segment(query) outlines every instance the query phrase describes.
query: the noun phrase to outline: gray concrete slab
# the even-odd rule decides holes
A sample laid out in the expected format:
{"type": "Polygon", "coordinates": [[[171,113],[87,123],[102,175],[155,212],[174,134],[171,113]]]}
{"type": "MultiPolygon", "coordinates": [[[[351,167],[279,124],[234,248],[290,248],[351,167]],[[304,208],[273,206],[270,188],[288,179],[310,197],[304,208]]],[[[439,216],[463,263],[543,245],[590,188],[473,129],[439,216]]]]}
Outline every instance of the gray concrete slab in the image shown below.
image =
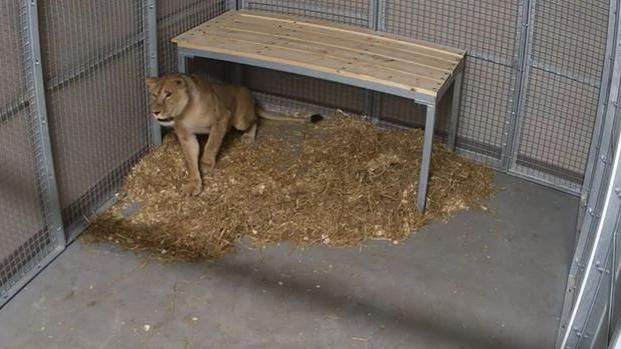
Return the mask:
{"type": "Polygon", "coordinates": [[[567,271],[573,244],[577,200],[567,195],[499,174],[496,182],[506,188],[489,203],[489,210],[464,212],[447,222],[435,222],[403,243],[374,242],[363,248],[334,248],[316,247],[299,252],[285,245],[259,250],[245,250],[212,263],[169,263],[149,262],[143,257],[106,244],[86,245],[75,243],[0,311],[0,347],[6,349],[56,348],[165,349],[224,348],[355,348],[372,349],[391,348],[552,348],[558,324],[567,271]]]}

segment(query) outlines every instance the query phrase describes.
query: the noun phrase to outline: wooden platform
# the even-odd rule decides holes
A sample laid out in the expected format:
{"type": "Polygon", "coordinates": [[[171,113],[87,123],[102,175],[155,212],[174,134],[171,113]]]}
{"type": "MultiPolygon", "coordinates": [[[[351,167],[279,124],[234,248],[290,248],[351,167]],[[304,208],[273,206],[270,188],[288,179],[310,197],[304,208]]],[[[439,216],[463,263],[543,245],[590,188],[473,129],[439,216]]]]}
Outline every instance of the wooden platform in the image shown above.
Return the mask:
{"type": "Polygon", "coordinates": [[[180,48],[206,50],[258,60],[301,67],[376,84],[380,84],[404,91],[398,95],[411,96],[411,91],[434,98],[442,94],[459,68],[464,56],[464,51],[388,34],[375,32],[361,28],[298,17],[277,15],[253,10],[242,10],[228,12],[172,39],[180,48]]]}
{"type": "Polygon", "coordinates": [[[416,103],[427,106],[422,162],[418,183],[417,204],[421,212],[425,209],[437,104],[449,87],[454,86],[448,134],[448,147],[454,149],[456,137],[465,51],[441,46],[435,44],[352,26],[294,16],[287,16],[252,10],[228,11],[172,39],[177,46],[180,72],[187,73],[187,59],[195,57],[208,58],[292,73],[341,83],[412,99],[416,103]]]}

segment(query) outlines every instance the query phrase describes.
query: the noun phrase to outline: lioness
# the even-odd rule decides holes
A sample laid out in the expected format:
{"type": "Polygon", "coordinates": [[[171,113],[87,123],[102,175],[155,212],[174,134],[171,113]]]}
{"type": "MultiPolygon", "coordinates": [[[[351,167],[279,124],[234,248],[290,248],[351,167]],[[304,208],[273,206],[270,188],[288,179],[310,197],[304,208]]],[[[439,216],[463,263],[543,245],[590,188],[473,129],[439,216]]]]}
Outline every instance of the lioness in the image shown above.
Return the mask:
{"type": "Polygon", "coordinates": [[[257,115],[265,119],[297,121],[302,122],[317,122],[322,118],[318,114],[308,118],[296,118],[266,111],[257,107],[249,90],[243,86],[235,85],[214,84],[195,75],[175,74],[169,74],[158,78],[151,77],[146,79],[146,84],[151,94],[150,103],[151,114],[162,126],[173,127],[181,145],[190,178],[190,182],[186,192],[191,195],[198,195],[202,190],[202,181],[199,165],[199,145],[196,134],[209,134],[200,162],[204,169],[211,169],[215,166],[216,158],[225,136],[231,127],[244,132],[244,142],[254,142],[257,130],[257,115]]]}

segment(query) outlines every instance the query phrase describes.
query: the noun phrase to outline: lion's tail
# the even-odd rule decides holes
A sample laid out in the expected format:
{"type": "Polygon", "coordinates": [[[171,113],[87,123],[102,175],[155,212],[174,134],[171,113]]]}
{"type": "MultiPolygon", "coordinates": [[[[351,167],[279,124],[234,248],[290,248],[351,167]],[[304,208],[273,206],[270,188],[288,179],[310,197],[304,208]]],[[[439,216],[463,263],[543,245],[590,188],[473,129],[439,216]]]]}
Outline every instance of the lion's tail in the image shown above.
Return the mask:
{"type": "Polygon", "coordinates": [[[319,114],[310,114],[303,117],[295,117],[287,114],[276,112],[266,110],[260,107],[257,107],[256,110],[258,116],[265,119],[269,120],[278,121],[287,121],[298,122],[307,123],[305,122],[315,123],[323,120],[323,116],[319,114]]]}

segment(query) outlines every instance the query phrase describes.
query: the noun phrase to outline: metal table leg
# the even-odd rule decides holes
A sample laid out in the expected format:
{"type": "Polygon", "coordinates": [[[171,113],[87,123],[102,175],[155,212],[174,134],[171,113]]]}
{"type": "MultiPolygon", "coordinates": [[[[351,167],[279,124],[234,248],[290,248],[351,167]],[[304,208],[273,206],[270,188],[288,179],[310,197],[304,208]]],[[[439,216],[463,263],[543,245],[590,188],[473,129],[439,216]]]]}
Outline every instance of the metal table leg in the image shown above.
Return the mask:
{"type": "Polygon", "coordinates": [[[178,53],[178,72],[181,73],[185,74],[188,73],[188,61],[189,57],[185,55],[180,53],[179,55],[178,53]]]}
{"type": "Polygon", "coordinates": [[[418,197],[417,204],[418,208],[421,213],[425,211],[426,202],[426,198],[429,176],[431,162],[432,148],[435,124],[436,116],[436,105],[427,106],[426,117],[426,121],[424,134],[423,155],[421,165],[419,180],[418,197]]]}
{"type": "Polygon", "coordinates": [[[455,150],[458,122],[458,116],[460,109],[460,105],[462,92],[463,78],[463,69],[455,76],[454,83],[453,92],[452,103],[449,122],[448,137],[448,142],[447,146],[451,152],[455,150]]]}

